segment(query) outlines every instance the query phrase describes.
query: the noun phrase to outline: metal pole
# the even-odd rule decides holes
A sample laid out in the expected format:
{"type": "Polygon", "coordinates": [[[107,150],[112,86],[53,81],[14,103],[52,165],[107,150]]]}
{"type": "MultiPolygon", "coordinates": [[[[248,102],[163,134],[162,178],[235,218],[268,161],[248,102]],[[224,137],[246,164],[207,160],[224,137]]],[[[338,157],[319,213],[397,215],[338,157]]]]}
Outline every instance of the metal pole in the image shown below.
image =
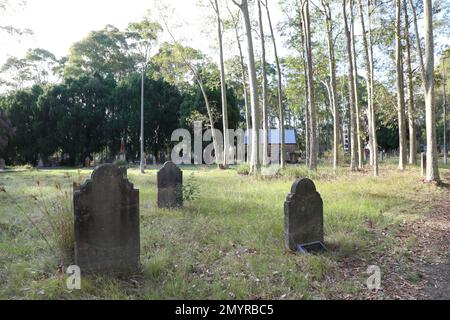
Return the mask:
{"type": "Polygon", "coordinates": [[[444,120],[444,162],[446,166],[448,164],[447,145],[447,120],[446,91],[446,67],[445,60],[446,62],[446,57],[444,57],[443,60],[443,100],[444,120]]]}
{"type": "Polygon", "coordinates": [[[140,171],[141,173],[145,173],[144,162],[145,161],[144,156],[144,69],[145,63],[142,67],[141,78],[141,126],[140,147],[140,151],[141,155],[140,164],[140,171]]]}

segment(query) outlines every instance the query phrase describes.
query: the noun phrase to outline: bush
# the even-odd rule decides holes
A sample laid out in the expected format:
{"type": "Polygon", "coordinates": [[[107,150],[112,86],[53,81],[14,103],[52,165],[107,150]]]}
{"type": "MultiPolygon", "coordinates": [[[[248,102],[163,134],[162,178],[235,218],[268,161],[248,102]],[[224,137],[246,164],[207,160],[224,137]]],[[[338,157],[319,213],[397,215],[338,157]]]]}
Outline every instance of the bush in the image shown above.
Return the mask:
{"type": "Polygon", "coordinates": [[[236,169],[236,170],[239,175],[249,175],[250,173],[250,165],[246,163],[241,165],[236,169]]]}
{"type": "Polygon", "coordinates": [[[183,186],[183,201],[187,201],[185,202],[192,201],[196,199],[197,199],[200,193],[200,189],[199,184],[193,172],[191,174],[186,182],[183,186]]]}
{"type": "Polygon", "coordinates": [[[128,165],[128,162],[124,160],[115,160],[113,164],[120,167],[123,167],[128,165]]]}

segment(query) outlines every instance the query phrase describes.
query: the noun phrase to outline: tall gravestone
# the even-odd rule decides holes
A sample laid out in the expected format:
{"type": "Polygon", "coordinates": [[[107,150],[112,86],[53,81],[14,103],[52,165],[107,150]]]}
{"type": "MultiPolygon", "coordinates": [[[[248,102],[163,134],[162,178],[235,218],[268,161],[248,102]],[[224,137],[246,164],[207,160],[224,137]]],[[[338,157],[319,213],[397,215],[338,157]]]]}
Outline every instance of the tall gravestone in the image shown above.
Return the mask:
{"type": "Polygon", "coordinates": [[[159,208],[173,208],[182,207],[183,205],[182,184],[183,186],[183,173],[174,163],[169,161],[165,163],[163,167],[158,171],[157,176],[157,203],[159,208]]]}
{"type": "Polygon", "coordinates": [[[4,170],[6,166],[5,161],[3,158],[0,158],[0,170],[4,170]]]}
{"type": "Polygon", "coordinates": [[[427,165],[427,160],[426,153],[421,153],[421,171],[422,177],[426,177],[427,165]]]}
{"type": "Polygon", "coordinates": [[[323,202],[320,195],[317,191],[313,181],[305,178],[297,180],[293,185],[290,193],[287,198],[284,206],[285,218],[285,242],[286,246],[289,250],[296,251],[299,245],[308,244],[319,242],[323,243],[324,239],[323,222],[323,202]]]}
{"type": "Polygon", "coordinates": [[[128,181],[126,168],[120,168],[110,163],[96,168],[92,174],[91,179],[86,181],[82,186],[74,186],[73,202],[74,206],[75,248],[76,263],[80,268],[82,272],[125,273],[136,271],[139,267],[140,247],[139,204],[139,190],[134,189],[133,184],[128,181]]]}

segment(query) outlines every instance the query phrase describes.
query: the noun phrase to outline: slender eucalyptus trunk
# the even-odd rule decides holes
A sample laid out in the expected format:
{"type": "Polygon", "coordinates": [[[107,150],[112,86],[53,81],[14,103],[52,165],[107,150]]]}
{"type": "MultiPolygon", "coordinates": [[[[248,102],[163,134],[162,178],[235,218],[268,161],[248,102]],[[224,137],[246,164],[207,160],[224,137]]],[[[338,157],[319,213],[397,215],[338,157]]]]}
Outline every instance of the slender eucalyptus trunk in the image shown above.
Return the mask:
{"type": "Polygon", "coordinates": [[[283,103],[282,75],[280,63],[278,54],[277,45],[274,32],[267,0],[266,0],[265,4],[269,26],[273,43],[274,48],[274,52],[276,63],[277,72],[278,88],[278,101],[279,115],[280,125],[279,123],[281,133],[280,156],[280,165],[282,169],[285,167],[286,162],[285,158],[286,154],[285,149],[285,117],[283,103]]]}
{"type": "Polygon", "coordinates": [[[217,17],[218,39],[219,45],[220,67],[221,94],[222,102],[223,133],[224,141],[223,159],[222,163],[224,168],[228,168],[230,140],[229,139],[228,117],[227,94],[225,71],[224,63],[223,44],[222,21],[221,22],[220,10],[218,0],[215,0],[214,4],[215,4],[214,10],[215,10],[217,17]]]}
{"type": "Polygon", "coordinates": [[[396,80],[397,88],[397,104],[398,118],[399,140],[399,169],[404,170],[406,166],[406,127],[404,89],[403,59],[401,39],[401,0],[396,0],[396,60],[397,82],[396,80]]]}
{"type": "Polygon", "coordinates": [[[372,147],[373,153],[372,157],[373,165],[373,173],[375,177],[379,177],[379,170],[378,147],[377,136],[376,131],[377,127],[376,122],[376,110],[374,100],[375,87],[374,76],[374,65],[373,52],[372,29],[372,15],[373,13],[372,0],[367,0],[368,14],[368,38],[367,36],[368,48],[369,65],[370,73],[370,91],[371,95],[369,101],[369,103],[372,139],[372,147]]]}
{"type": "Polygon", "coordinates": [[[268,86],[266,64],[266,59],[265,38],[262,14],[261,4],[261,0],[258,0],[259,27],[260,31],[261,45],[261,57],[262,79],[262,105],[263,127],[263,151],[262,158],[264,166],[268,165],[268,116],[267,112],[268,102],[268,86]]]}
{"type": "Polygon", "coordinates": [[[260,143],[259,139],[260,135],[260,118],[259,101],[258,86],[256,72],[254,51],[252,35],[252,27],[249,14],[248,4],[248,0],[242,0],[240,4],[233,0],[233,1],[241,10],[243,16],[247,39],[248,59],[249,59],[248,68],[250,87],[251,104],[252,124],[252,156],[250,164],[250,174],[259,174],[260,170],[260,162],[259,155],[260,143]]]}
{"type": "Polygon", "coordinates": [[[426,118],[427,146],[427,168],[426,181],[433,182],[440,182],[440,175],[438,165],[438,163],[436,129],[436,112],[434,102],[434,37],[433,33],[432,0],[424,0],[424,14],[425,44],[425,59],[426,63],[425,68],[425,96],[426,118]]]}
{"type": "Polygon", "coordinates": [[[358,0],[358,8],[361,25],[363,41],[364,55],[365,66],[366,76],[367,100],[367,111],[369,138],[370,160],[370,165],[374,166],[373,165],[373,155],[374,151],[373,146],[373,133],[372,129],[371,108],[371,103],[373,92],[372,94],[371,81],[371,74],[369,57],[369,53],[367,37],[362,4],[362,0],[358,0]]]}
{"type": "Polygon", "coordinates": [[[354,87],[353,57],[351,36],[350,32],[347,18],[346,5],[346,0],[342,0],[342,11],[344,22],[345,33],[347,42],[348,66],[348,81],[350,100],[350,107],[351,129],[351,171],[357,171],[357,133],[356,110],[355,85],[354,87]]]}
{"type": "Polygon", "coordinates": [[[414,93],[413,88],[413,75],[411,57],[411,48],[409,30],[409,18],[406,0],[402,0],[402,4],[403,8],[405,25],[404,27],[405,31],[406,56],[407,72],[407,78],[408,100],[408,115],[409,137],[409,164],[414,165],[417,163],[417,147],[416,136],[415,113],[414,93]]]}
{"type": "Polygon", "coordinates": [[[324,8],[326,23],[328,46],[329,63],[330,83],[330,100],[333,116],[333,168],[336,172],[339,164],[339,147],[340,143],[339,134],[339,117],[337,99],[337,92],[336,69],[336,63],[335,54],[333,29],[331,9],[328,3],[322,0],[322,4],[324,8]]]}
{"type": "Polygon", "coordinates": [[[310,138],[309,145],[310,143],[309,166],[310,170],[317,170],[317,159],[318,155],[317,140],[317,120],[315,106],[314,87],[314,83],[313,64],[312,57],[311,36],[310,23],[309,0],[305,0],[303,7],[304,22],[305,40],[305,49],[307,65],[308,96],[309,112],[310,138]]]}
{"type": "Polygon", "coordinates": [[[248,92],[245,66],[243,53],[237,26],[236,24],[235,31],[236,39],[238,46],[241,71],[243,87],[244,104],[245,108],[246,120],[246,128],[248,136],[247,139],[247,161],[248,163],[251,156],[251,143],[250,145],[251,137],[250,138],[251,130],[251,118],[249,105],[248,98],[248,92]]]}
{"type": "Polygon", "coordinates": [[[350,0],[349,4],[350,6],[350,18],[351,24],[350,28],[351,38],[352,53],[353,71],[355,99],[356,124],[357,140],[357,144],[358,154],[357,152],[358,169],[363,169],[364,165],[364,147],[362,141],[361,121],[359,105],[359,85],[357,60],[356,49],[355,27],[354,18],[354,1],[350,0]]]}
{"type": "Polygon", "coordinates": [[[304,73],[305,77],[304,76],[305,96],[304,110],[305,128],[305,157],[306,165],[309,166],[310,152],[310,132],[309,109],[309,98],[308,77],[307,79],[308,69],[306,59],[306,53],[307,47],[305,37],[306,32],[305,29],[305,25],[303,11],[303,5],[300,11],[301,23],[300,28],[301,30],[300,35],[302,48],[301,51],[302,56],[304,73]]]}

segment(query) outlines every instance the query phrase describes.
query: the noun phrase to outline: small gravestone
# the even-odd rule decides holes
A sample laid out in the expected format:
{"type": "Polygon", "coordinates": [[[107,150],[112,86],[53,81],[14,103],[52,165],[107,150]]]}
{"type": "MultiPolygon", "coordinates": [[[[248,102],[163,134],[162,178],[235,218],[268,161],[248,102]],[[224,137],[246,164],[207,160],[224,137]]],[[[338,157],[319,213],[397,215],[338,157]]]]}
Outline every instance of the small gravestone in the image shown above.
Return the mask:
{"type": "Polygon", "coordinates": [[[0,159],[0,170],[4,170],[6,166],[5,160],[1,158],[0,159]]]}
{"type": "Polygon", "coordinates": [[[422,177],[426,177],[427,165],[427,160],[426,153],[421,153],[421,171],[422,177]]]}
{"type": "Polygon", "coordinates": [[[182,193],[183,177],[182,171],[171,161],[165,163],[163,167],[158,171],[157,176],[157,188],[158,186],[157,203],[159,208],[174,208],[183,206],[183,197],[182,193]]]}
{"type": "Polygon", "coordinates": [[[324,240],[323,221],[323,202],[320,195],[317,191],[313,181],[305,178],[297,180],[293,185],[290,193],[287,198],[284,206],[285,216],[285,244],[288,249],[294,251],[302,251],[298,248],[318,243],[322,244],[324,240]]]}
{"type": "Polygon", "coordinates": [[[96,168],[92,174],[91,179],[86,181],[83,185],[79,186],[74,185],[74,192],[73,199],[75,220],[74,224],[75,230],[75,254],[76,264],[85,272],[117,273],[121,274],[135,271],[139,268],[140,246],[139,205],[139,190],[134,189],[133,184],[128,181],[126,168],[120,168],[110,163],[96,168]]]}

